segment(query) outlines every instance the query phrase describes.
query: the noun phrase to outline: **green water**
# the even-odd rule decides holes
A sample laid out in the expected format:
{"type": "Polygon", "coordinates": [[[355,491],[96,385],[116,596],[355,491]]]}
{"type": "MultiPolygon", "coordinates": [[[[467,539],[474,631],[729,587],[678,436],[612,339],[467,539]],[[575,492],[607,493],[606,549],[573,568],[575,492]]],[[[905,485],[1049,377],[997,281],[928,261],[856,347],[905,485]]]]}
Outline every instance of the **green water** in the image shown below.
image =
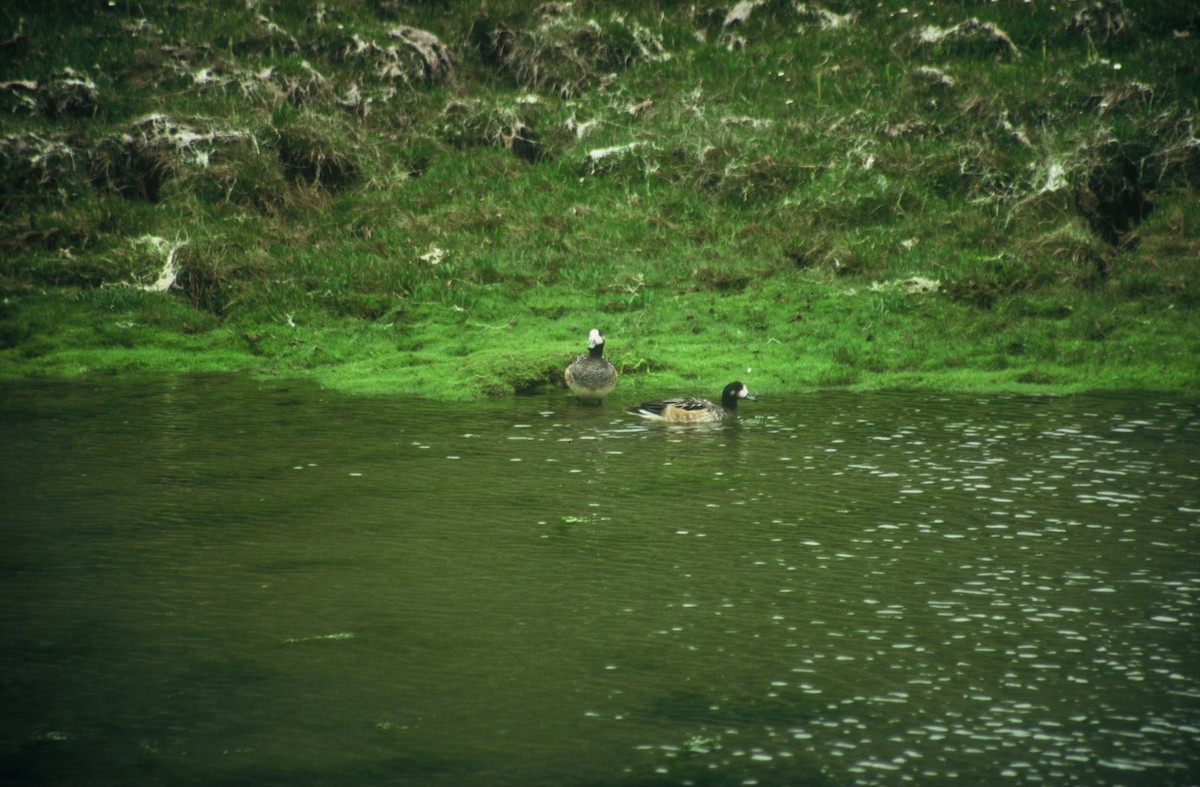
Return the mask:
{"type": "Polygon", "coordinates": [[[620,389],[604,407],[578,406],[566,393],[472,404],[341,397],[306,386],[223,378],[161,378],[150,381],[0,386],[0,593],[0,783],[64,785],[585,785],[1196,784],[1200,774],[1200,403],[1151,395],[1047,398],[872,394],[761,395],[735,424],[690,428],[646,426],[619,412],[620,389]]]}

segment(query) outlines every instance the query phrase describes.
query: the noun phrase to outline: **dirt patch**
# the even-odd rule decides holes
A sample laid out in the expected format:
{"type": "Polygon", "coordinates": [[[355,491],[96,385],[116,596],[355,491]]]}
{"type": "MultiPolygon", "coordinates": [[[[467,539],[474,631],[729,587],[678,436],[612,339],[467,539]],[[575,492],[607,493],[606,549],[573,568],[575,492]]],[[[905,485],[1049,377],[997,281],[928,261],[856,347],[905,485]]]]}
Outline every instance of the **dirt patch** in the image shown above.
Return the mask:
{"type": "Polygon", "coordinates": [[[1130,231],[1143,221],[1154,208],[1149,192],[1154,186],[1154,175],[1146,171],[1146,162],[1151,151],[1134,149],[1114,143],[1104,146],[1096,153],[1095,162],[1081,177],[1075,188],[1075,200],[1079,212],[1088,222],[1096,235],[1112,246],[1126,246],[1136,239],[1130,236],[1130,231]]]}

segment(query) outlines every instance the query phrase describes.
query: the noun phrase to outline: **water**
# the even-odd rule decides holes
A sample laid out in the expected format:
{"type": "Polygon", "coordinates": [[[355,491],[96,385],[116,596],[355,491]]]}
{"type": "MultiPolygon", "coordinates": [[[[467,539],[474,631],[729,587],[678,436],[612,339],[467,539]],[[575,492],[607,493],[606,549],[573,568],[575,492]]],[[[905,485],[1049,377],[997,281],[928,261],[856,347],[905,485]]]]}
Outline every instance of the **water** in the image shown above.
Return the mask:
{"type": "Polygon", "coordinates": [[[471,404],[343,397],[303,385],[188,377],[145,381],[0,386],[0,593],[0,780],[9,785],[588,785],[1195,784],[1200,781],[1200,402],[1151,395],[1047,398],[831,393],[759,398],[736,424],[681,428],[642,425],[616,406],[580,407],[564,394],[471,404]]]}

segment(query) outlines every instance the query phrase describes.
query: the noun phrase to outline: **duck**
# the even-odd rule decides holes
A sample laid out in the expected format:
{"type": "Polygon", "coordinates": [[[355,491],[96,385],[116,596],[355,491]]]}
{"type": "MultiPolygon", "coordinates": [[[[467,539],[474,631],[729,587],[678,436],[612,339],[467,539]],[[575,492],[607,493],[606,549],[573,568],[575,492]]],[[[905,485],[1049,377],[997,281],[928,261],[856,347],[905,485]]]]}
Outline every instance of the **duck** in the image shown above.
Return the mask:
{"type": "Polygon", "coordinates": [[[741,399],[756,401],[742,382],[734,381],[725,386],[719,404],[698,397],[674,398],[643,403],[639,405],[624,408],[625,412],[653,421],[672,423],[700,423],[727,420],[736,418],[738,404],[741,399]]]}
{"type": "Polygon", "coordinates": [[[588,354],[575,357],[565,370],[564,375],[567,385],[579,400],[598,403],[614,388],[617,382],[617,372],[614,366],[603,354],[605,340],[599,329],[591,329],[588,338],[588,354]]]}

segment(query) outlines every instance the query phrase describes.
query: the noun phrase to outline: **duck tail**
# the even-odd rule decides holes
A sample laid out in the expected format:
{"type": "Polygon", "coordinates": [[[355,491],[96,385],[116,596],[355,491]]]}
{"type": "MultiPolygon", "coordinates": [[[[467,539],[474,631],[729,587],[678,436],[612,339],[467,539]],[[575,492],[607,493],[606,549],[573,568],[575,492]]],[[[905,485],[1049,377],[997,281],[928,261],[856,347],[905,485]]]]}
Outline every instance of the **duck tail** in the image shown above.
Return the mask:
{"type": "Polygon", "coordinates": [[[632,414],[651,421],[663,421],[670,420],[665,416],[663,404],[658,403],[645,403],[635,406],[631,406],[623,408],[625,412],[632,414]]]}

